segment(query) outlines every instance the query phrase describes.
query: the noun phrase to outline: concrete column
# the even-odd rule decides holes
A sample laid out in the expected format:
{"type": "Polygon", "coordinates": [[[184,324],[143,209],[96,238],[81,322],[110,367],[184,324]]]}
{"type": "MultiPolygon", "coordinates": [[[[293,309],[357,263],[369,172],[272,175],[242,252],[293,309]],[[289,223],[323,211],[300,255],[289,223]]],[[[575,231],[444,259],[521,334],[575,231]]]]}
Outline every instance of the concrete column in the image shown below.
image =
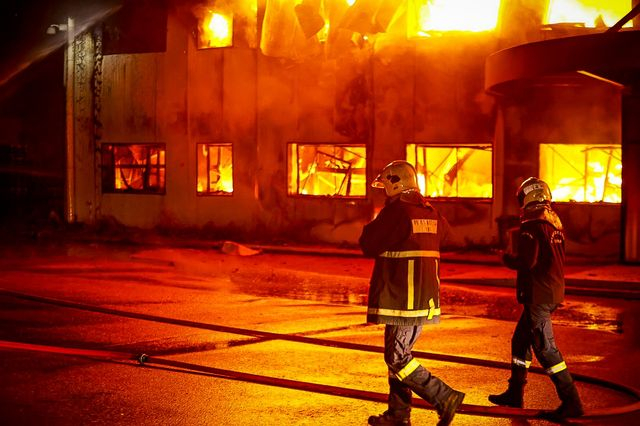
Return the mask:
{"type": "Polygon", "coordinates": [[[84,32],[75,36],[74,83],[74,97],[73,101],[74,118],[74,135],[73,139],[74,147],[74,168],[75,218],[79,223],[91,224],[95,223],[96,203],[96,172],[99,170],[96,163],[96,144],[94,114],[94,82],[95,44],[91,32],[84,32]]]}
{"type": "Polygon", "coordinates": [[[66,108],[66,174],[65,197],[65,218],[68,223],[72,223],[76,222],[75,167],[75,101],[75,27],[73,18],[68,18],[66,32],[67,30],[67,43],[65,55],[65,62],[66,108]]]}
{"type": "Polygon", "coordinates": [[[623,94],[622,103],[622,204],[621,212],[622,236],[622,261],[630,263],[640,263],[640,169],[638,165],[640,161],[640,122],[638,118],[640,114],[640,84],[636,84],[623,94]]]}

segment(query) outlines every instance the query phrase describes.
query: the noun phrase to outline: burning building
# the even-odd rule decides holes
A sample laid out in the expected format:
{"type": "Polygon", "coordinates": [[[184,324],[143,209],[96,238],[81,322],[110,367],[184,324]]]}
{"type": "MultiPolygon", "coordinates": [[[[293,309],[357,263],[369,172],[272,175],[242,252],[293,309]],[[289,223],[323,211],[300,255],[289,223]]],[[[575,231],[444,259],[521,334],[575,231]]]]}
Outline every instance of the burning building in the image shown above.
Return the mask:
{"type": "Polygon", "coordinates": [[[66,220],[92,224],[109,217],[127,226],[201,228],[257,240],[280,237],[310,242],[355,243],[362,228],[384,201],[368,185],[380,168],[393,159],[406,159],[416,166],[422,190],[452,223],[458,246],[494,246],[504,243],[506,231],[518,214],[514,193],[521,180],[535,174],[549,182],[560,213],[567,226],[569,253],[619,256],[628,261],[638,261],[637,242],[639,209],[631,194],[639,180],[629,166],[637,163],[638,130],[631,117],[637,106],[638,47],[637,19],[614,27],[638,3],[627,0],[600,2],[585,0],[276,0],[167,0],[163,2],[127,1],[117,15],[74,35],[70,68],[73,72],[69,162],[66,220]],[[607,56],[594,54],[589,67],[566,63],[567,54],[531,53],[532,47],[579,37],[605,38],[607,33],[625,41],[608,45],[607,56]],[[626,56],[614,73],[600,73],[607,61],[626,56]]]}

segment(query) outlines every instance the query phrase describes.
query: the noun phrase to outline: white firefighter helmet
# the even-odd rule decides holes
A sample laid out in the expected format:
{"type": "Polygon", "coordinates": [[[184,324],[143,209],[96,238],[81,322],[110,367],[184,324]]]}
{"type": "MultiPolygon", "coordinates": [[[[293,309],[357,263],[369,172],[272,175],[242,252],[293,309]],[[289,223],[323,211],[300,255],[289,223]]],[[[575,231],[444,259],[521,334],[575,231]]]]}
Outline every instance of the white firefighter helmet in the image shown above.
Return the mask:
{"type": "Polygon", "coordinates": [[[375,188],[384,188],[387,196],[390,197],[407,190],[418,189],[417,176],[414,166],[409,163],[409,162],[401,160],[397,160],[386,165],[372,183],[371,186],[375,188]]]}
{"type": "Polygon", "coordinates": [[[540,179],[535,177],[530,177],[522,182],[516,193],[520,208],[525,208],[532,203],[547,203],[551,201],[552,195],[548,185],[540,179]]]}

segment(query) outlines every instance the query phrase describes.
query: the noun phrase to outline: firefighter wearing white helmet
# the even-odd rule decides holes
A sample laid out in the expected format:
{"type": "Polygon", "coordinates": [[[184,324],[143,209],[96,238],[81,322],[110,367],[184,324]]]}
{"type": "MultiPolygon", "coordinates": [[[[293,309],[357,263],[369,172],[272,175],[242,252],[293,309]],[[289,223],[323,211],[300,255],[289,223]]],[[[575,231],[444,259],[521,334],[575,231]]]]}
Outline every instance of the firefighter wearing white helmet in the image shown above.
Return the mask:
{"type": "Polygon", "coordinates": [[[551,201],[552,195],[548,185],[543,181],[535,177],[531,177],[523,181],[516,193],[520,208],[533,208],[537,206],[531,203],[546,203],[551,201]]]}
{"type": "Polygon", "coordinates": [[[535,177],[530,177],[522,182],[515,195],[522,211],[517,243],[517,254],[504,254],[503,259],[508,267],[517,270],[516,292],[518,302],[523,304],[523,311],[514,331],[511,344],[512,354],[511,376],[507,390],[501,394],[488,396],[490,401],[499,405],[522,408],[527,372],[532,360],[532,350],[539,362],[546,370],[555,387],[562,404],[547,416],[555,421],[581,416],[583,412],[582,404],[575,385],[561,354],[556,345],[552,327],[551,315],[564,299],[564,276],[565,240],[561,221],[551,206],[552,193],[545,182],[535,177]]]}
{"type": "Polygon", "coordinates": [[[440,245],[449,232],[448,223],[419,192],[415,168],[407,161],[393,161],[385,167],[372,183],[373,188],[384,188],[387,197],[385,205],[374,220],[365,225],[359,242],[365,256],[376,258],[370,284],[368,303],[367,322],[385,324],[385,341],[384,358],[389,371],[389,387],[388,408],[383,414],[369,417],[369,425],[410,425],[412,391],[435,406],[440,418],[438,425],[449,425],[465,394],[454,390],[440,379],[434,376],[413,357],[411,351],[421,332],[423,324],[438,323],[440,318],[439,273],[440,245]]]}
{"type": "Polygon", "coordinates": [[[404,191],[413,190],[419,191],[416,172],[414,166],[407,162],[406,161],[396,160],[384,167],[382,171],[374,180],[371,187],[378,188],[384,188],[387,197],[392,197],[404,191]]]}

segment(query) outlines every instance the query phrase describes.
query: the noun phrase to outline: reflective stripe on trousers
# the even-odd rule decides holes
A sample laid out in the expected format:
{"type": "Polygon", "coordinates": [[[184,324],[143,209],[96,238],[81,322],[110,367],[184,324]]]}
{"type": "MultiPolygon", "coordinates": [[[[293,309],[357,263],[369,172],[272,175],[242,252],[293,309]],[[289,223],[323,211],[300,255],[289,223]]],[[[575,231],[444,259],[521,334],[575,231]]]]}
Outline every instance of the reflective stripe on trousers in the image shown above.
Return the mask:
{"type": "Polygon", "coordinates": [[[400,415],[406,414],[410,409],[410,400],[405,397],[409,389],[436,407],[440,406],[443,401],[451,394],[452,389],[441,380],[433,375],[412,356],[411,351],[422,330],[422,326],[407,326],[385,325],[385,361],[388,367],[390,388],[389,399],[389,410],[400,415]]]}
{"type": "Polygon", "coordinates": [[[566,369],[566,365],[560,352],[556,345],[552,326],[551,313],[557,308],[557,304],[530,304],[525,306],[517,324],[512,339],[512,364],[528,368],[531,362],[533,352],[543,368],[545,368],[548,374],[554,374],[566,369]]]}

